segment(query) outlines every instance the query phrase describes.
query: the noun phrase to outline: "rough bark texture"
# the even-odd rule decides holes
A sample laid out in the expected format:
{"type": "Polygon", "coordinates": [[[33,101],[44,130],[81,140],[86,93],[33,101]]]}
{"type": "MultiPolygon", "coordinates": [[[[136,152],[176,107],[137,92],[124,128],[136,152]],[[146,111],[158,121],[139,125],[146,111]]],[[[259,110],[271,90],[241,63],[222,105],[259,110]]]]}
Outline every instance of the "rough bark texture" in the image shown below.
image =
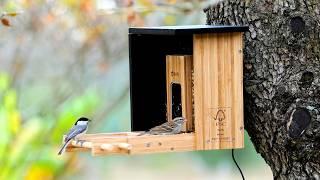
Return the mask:
{"type": "Polygon", "coordinates": [[[225,0],[204,10],[207,15],[207,23],[215,25],[249,25],[249,31],[245,35],[244,81],[245,85],[245,126],[256,149],[271,167],[275,179],[320,179],[320,60],[320,2],[315,0],[225,0]]]}

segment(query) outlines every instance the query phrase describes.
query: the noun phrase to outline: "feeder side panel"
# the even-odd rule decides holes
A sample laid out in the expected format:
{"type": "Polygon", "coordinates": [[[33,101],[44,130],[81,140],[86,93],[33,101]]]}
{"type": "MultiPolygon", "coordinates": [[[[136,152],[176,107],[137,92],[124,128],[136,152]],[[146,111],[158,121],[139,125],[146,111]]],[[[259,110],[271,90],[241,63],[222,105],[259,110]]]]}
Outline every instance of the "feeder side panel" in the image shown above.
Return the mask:
{"type": "Polygon", "coordinates": [[[221,149],[242,148],[244,135],[243,132],[243,90],[242,79],[243,75],[242,68],[243,59],[242,58],[242,33],[236,32],[231,33],[215,33],[194,35],[194,74],[195,126],[196,144],[198,150],[207,149],[221,149]]]}

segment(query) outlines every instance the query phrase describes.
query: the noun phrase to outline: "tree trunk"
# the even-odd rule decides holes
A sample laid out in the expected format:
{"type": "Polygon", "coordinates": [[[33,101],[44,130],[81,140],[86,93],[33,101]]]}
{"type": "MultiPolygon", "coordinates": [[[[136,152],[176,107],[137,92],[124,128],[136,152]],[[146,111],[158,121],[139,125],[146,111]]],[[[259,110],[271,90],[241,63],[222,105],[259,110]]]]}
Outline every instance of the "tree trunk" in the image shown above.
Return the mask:
{"type": "Polygon", "coordinates": [[[245,127],[256,149],[270,166],[275,179],[320,179],[320,52],[320,2],[314,0],[226,0],[204,10],[207,15],[207,24],[220,25],[249,25],[249,32],[245,33],[244,72],[245,98],[245,127]]]}

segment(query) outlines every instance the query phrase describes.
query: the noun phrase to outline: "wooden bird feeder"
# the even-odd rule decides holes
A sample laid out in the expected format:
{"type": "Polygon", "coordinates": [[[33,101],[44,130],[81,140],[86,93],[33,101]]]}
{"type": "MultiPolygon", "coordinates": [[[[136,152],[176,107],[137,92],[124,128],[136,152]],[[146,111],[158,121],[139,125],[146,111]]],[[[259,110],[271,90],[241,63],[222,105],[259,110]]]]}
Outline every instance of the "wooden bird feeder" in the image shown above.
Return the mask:
{"type": "Polygon", "coordinates": [[[125,154],[141,154],[150,153],[221,149],[244,148],[243,107],[243,33],[249,29],[245,26],[216,26],[198,25],[196,26],[172,26],[149,28],[129,28],[129,41],[131,112],[131,126],[132,132],[95,134],[87,134],[78,138],[82,142],[74,141],[67,147],[67,151],[90,151],[94,155],[125,154]],[[182,134],[170,135],[148,135],[136,136],[141,132],[181,116],[185,117],[187,121],[184,126],[182,134]]]}

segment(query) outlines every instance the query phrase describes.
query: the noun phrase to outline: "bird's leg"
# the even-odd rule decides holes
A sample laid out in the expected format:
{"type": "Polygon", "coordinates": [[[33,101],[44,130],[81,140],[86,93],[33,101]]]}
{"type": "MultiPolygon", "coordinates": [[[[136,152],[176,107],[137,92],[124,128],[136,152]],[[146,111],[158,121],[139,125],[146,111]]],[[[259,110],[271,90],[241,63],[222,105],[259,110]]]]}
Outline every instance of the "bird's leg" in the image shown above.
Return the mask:
{"type": "Polygon", "coordinates": [[[76,138],[75,137],[76,143],[76,144],[80,143],[81,145],[82,148],[84,142],[87,142],[84,140],[80,140],[76,138]]]}
{"type": "Polygon", "coordinates": [[[82,148],[84,142],[87,142],[84,140],[78,140],[78,142],[80,142],[82,148]]]}

